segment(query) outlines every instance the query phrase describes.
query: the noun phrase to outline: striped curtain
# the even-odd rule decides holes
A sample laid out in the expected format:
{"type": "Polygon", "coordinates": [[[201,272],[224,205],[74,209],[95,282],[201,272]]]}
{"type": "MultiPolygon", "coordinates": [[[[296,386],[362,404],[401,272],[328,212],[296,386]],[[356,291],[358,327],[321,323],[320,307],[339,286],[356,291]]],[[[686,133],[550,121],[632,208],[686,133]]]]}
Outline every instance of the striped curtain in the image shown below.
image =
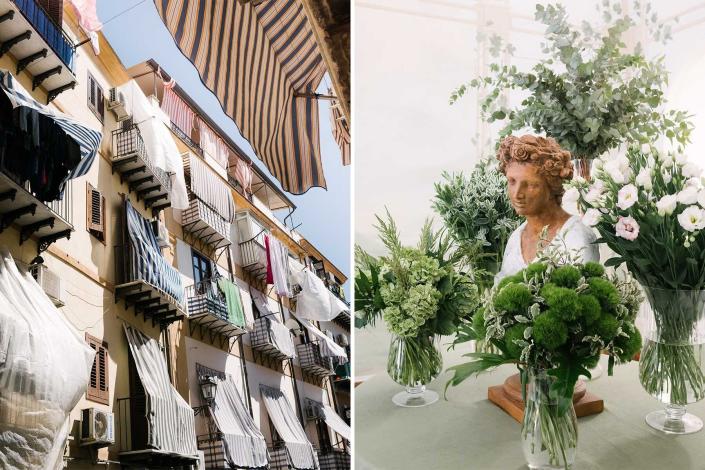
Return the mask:
{"type": "Polygon", "coordinates": [[[229,186],[218,176],[213,171],[208,164],[198,157],[192,154],[188,154],[188,160],[183,163],[188,164],[188,170],[190,174],[190,188],[194,195],[219,214],[226,222],[233,223],[235,220],[235,204],[229,186]]]}
{"type": "Polygon", "coordinates": [[[284,190],[294,194],[302,194],[312,187],[326,187],[320,155],[318,101],[313,97],[296,95],[314,93],[325,72],[325,65],[300,0],[264,0],[253,7],[252,2],[244,4],[234,0],[155,0],[157,10],[181,51],[196,67],[204,84],[217,96],[224,110],[234,121],[242,134],[250,143],[256,154],[279,181],[284,190]]]}
{"type": "Polygon", "coordinates": [[[191,134],[194,124],[194,114],[190,107],[176,94],[173,88],[175,84],[172,81],[171,86],[164,84],[164,93],[161,105],[161,109],[168,115],[172,123],[176,125],[187,137],[191,138],[191,134]]]}

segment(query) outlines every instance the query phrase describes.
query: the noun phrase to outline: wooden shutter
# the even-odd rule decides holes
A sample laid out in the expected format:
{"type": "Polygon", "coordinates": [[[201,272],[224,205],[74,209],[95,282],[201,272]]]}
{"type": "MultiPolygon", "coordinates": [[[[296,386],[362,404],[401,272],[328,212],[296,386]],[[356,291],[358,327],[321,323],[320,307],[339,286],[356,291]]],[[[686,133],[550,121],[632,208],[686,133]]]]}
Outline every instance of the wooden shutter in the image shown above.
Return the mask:
{"type": "Polygon", "coordinates": [[[90,380],[86,395],[87,399],[106,405],[109,404],[109,377],[108,368],[109,360],[107,343],[101,341],[101,340],[86,333],[86,341],[96,352],[95,359],[91,371],[90,380]]]}
{"type": "Polygon", "coordinates": [[[100,191],[95,188],[89,183],[87,183],[87,192],[86,196],[87,206],[87,218],[86,227],[91,233],[102,241],[105,239],[105,198],[100,191]]]}
{"type": "Polygon", "coordinates": [[[95,83],[96,87],[96,110],[99,116],[101,123],[104,121],[104,100],[103,91],[96,81],[95,83]]]}
{"type": "Polygon", "coordinates": [[[100,121],[102,123],[104,119],[104,100],[103,91],[96,79],[89,73],[87,75],[87,92],[88,106],[100,121]]]}

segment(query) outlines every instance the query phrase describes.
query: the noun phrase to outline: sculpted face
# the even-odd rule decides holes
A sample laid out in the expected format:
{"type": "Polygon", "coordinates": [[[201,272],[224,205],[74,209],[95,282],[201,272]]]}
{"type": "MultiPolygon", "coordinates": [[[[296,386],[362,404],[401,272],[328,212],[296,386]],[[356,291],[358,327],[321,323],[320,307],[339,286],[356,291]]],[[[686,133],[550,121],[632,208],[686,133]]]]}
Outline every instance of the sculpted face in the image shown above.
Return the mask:
{"type": "Polygon", "coordinates": [[[536,166],[531,164],[512,162],[506,168],[506,175],[508,187],[508,193],[511,203],[517,214],[525,217],[545,212],[547,208],[556,206],[556,201],[552,194],[548,184],[544,176],[540,175],[536,166]]]}

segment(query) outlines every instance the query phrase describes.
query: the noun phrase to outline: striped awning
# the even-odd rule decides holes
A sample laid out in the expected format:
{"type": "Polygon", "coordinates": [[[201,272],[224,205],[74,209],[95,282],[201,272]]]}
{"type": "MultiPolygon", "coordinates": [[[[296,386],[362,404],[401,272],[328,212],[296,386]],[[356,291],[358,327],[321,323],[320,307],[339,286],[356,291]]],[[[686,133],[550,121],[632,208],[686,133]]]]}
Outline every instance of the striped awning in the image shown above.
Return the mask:
{"type": "Polygon", "coordinates": [[[312,187],[326,187],[320,152],[318,102],[313,96],[326,70],[324,62],[300,0],[264,0],[255,5],[234,0],[155,0],[157,10],[181,51],[196,67],[204,84],[217,96],[224,110],[234,121],[257,155],[281,184],[284,190],[294,194],[302,194],[312,187]]]}
{"type": "Polygon", "coordinates": [[[147,409],[146,413],[148,437],[148,446],[154,449],[174,453],[186,457],[192,457],[197,455],[197,451],[194,414],[192,409],[171,383],[165,357],[158,343],[130,325],[124,324],[124,330],[135,365],[147,397],[147,409]]]}
{"type": "MultiPolygon", "coordinates": [[[[330,117],[333,136],[341,151],[342,164],[346,166],[351,164],[351,140],[349,126],[347,120],[343,114],[340,103],[336,100],[332,100],[330,107],[330,117]]],[[[329,94],[332,95],[333,91],[329,89],[329,94]]]]}
{"type": "Polygon", "coordinates": [[[232,194],[227,184],[218,176],[213,171],[208,164],[204,162],[201,158],[189,153],[183,155],[185,167],[190,176],[190,188],[194,195],[215,211],[227,222],[232,223],[235,221],[235,205],[232,194]]]}
{"type": "MultiPolygon", "coordinates": [[[[63,167],[67,168],[67,173],[61,181],[61,190],[68,180],[85,175],[89,170],[99,149],[102,136],[102,132],[89,128],[70,117],[41,104],[32,98],[29,94],[13,77],[10,73],[4,70],[0,70],[0,88],[12,107],[17,113],[17,118],[30,113],[35,113],[51,120],[64,132],[67,138],[72,140],[80,149],[80,161],[66,161],[63,167]]],[[[27,129],[26,132],[30,134],[40,132],[27,129]]],[[[23,127],[23,122],[18,124],[23,127]]]]}

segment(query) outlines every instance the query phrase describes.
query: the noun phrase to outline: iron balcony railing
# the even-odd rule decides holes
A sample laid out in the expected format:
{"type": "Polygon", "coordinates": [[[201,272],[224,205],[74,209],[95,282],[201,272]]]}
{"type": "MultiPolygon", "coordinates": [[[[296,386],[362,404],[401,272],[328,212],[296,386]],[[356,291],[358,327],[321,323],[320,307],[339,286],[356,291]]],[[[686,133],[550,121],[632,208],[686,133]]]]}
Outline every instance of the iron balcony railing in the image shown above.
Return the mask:
{"type": "Polygon", "coordinates": [[[254,327],[250,334],[251,347],[255,350],[260,351],[267,355],[276,359],[284,360],[289,358],[289,355],[277,346],[277,342],[274,338],[274,333],[270,325],[270,321],[274,322],[275,320],[271,320],[266,316],[255,318],[254,327]]]}
{"type": "MultiPolygon", "coordinates": [[[[44,202],[45,205],[53,212],[60,217],[66,222],[71,225],[73,225],[73,207],[72,209],[73,197],[72,182],[68,181],[65,186],[62,199],[54,201],[44,202]]],[[[38,197],[32,189],[30,182],[28,180],[23,186],[27,191],[35,197],[38,197]]]]}
{"type": "Polygon", "coordinates": [[[266,252],[264,246],[260,240],[261,236],[257,235],[251,239],[240,243],[240,248],[243,268],[248,271],[254,276],[258,278],[265,276],[267,268],[266,261],[266,252]]]}
{"type": "Polygon", "coordinates": [[[349,454],[343,450],[337,449],[328,449],[324,450],[319,450],[318,455],[320,470],[349,470],[351,467],[351,459],[349,454]]]}
{"type": "Polygon", "coordinates": [[[189,207],[182,212],[182,226],[187,230],[193,232],[196,236],[200,235],[202,240],[217,247],[225,246],[230,244],[230,223],[213,209],[194,194],[189,191],[189,207]],[[203,223],[207,224],[210,229],[204,228],[203,223]]]}
{"type": "Polygon", "coordinates": [[[159,184],[163,187],[166,192],[170,192],[171,188],[171,180],[168,174],[163,170],[155,166],[148,153],[142,136],[139,127],[135,124],[112,131],[113,155],[114,160],[119,160],[136,155],[150,171],[159,184]]]}
{"type": "Polygon", "coordinates": [[[187,136],[185,132],[179,128],[176,124],[172,122],[171,124],[171,128],[174,133],[192,150],[200,156],[203,157],[203,149],[188,136],[187,136]]]}
{"type": "Polygon", "coordinates": [[[226,299],[218,287],[215,280],[208,279],[185,288],[185,294],[188,301],[188,306],[189,316],[198,315],[208,313],[227,321],[228,316],[226,299]]]}
{"type": "Polygon", "coordinates": [[[64,64],[73,72],[74,68],[75,48],[73,43],[64,32],[61,25],[56,23],[36,0],[12,0],[23,15],[33,26],[64,64]]]}
{"type": "Polygon", "coordinates": [[[299,358],[301,368],[305,371],[317,376],[326,376],[334,374],[334,370],[332,358],[323,356],[320,345],[318,340],[310,341],[309,342],[297,345],[297,354],[299,358]]]}

